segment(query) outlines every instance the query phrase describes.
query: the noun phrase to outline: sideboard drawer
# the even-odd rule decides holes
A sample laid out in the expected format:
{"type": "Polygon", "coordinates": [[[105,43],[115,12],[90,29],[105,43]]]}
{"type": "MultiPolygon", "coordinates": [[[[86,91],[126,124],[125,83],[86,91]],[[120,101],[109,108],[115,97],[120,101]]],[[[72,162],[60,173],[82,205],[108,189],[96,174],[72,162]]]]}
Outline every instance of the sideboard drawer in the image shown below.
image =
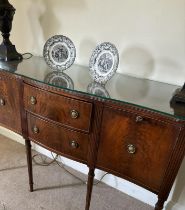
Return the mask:
{"type": "Polygon", "coordinates": [[[0,75],[0,124],[1,124],[10,129],[19,133],[21,133],[21,122],[20,109],[19,96],[18,81],[13,77],[10,78],[1,72],[0,75]]]}
{"type": "Polygon", "coordinates": [[[155,192],[159,191],[167,167],[169,162],[170,155],[178,137],[179,133],[179,128],[169,123],[159,121],[152,118],[122,111],[118,111],[113,109],[105,108],[103,115],[102,127],[97,162],[98,168],[106,170],[129,180],[130,180],[155,192]]]}
{"type": "Polygon", "coordinates": [[[29,138],[42,146],[68,157],[86,163],[87,159],[88,145],[88,135],[81,133],[69,130],[57,125],[46,121],[34,116],[30,114],[28,114],[28,128],[29,138]]]}
{"type": "Polygon", "coordinates": [[[73,99],[56,94],[38,89],[28,85],[24,85],[24,103],[25,107],[27,110],[47,118],[54,121],[64,124],[64,125],[88,132],[89,131],[91,118],[92,104],[78,100],[73,99]]]}

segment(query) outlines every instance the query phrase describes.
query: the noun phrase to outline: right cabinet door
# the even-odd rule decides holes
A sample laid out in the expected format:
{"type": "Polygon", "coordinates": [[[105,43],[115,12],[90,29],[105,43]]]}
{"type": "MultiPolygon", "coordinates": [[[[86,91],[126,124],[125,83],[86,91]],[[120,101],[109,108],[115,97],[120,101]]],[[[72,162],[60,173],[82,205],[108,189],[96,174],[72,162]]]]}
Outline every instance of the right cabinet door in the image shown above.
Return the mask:
{"type": "Polygon", "coordinates": [[[180,128],[172,123],[146,116],[139,115],[122,110],[120,111],[110,108],[105,108],[104,110],[98,154],[97,163],[97,168],[107,171],[111,173],[129,180],[154,192],[158,192],[168,165],[170,157],[174,147],[180,131],[180,128]]]}

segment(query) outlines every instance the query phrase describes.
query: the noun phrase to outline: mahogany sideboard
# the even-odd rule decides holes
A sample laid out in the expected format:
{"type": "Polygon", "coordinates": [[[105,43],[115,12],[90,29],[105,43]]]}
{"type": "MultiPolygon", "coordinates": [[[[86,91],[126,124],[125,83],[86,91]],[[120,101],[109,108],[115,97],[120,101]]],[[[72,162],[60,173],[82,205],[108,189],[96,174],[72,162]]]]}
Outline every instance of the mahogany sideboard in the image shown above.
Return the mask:
{"type": "Polygon", "coordinates": [[[32,161],[31,150],[31,141],[32,141],[58,154],[87,165],[89,169],[86,200],[86,210],[90,209],[90,203],[95,169],[100,169],[139,185],[158,195],[158,201],[154,210],[162,210],[164,203],[167,199],[184,156],[185,152],[185,116],[177,111],[184,105],[177,105],[176,109],[170,108],[170,99],[177,86],[131,77],[125,75],[117,74],[104,86],[93,83],[89,75],[88,68],[82,66],[74,65],[64,73],[58,72],[53,72],[46,65],[43,59],[39,57],[34,57],[19,63],[0,63],[0,125],[16,132],[24,137],[26,144],[27,157],[29,176],[30,191],[33,191],[32,161]]]}

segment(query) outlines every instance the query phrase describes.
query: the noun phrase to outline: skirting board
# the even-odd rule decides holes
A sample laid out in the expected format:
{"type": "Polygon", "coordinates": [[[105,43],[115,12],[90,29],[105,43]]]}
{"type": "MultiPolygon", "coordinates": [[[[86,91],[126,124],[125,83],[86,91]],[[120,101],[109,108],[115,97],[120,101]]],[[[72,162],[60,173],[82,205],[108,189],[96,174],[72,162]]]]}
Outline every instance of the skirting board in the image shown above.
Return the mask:
{"type": "Polygon", "coordinates": [[[166,210],[184,210],[185,208],[185,206],[183,206],[177,203],[175,203],[172,201],[170,201],[167,205],[165,209],[166,210]]]}
{"type": "Polygon", "coordinates": [[[25,145],[25,142],[23,138],[18,134],[7,129],[0,126],[0,134],[5,136],[17,142],[25,145]]]}
{"type": "MultiPolygon", "coordinates": [[[[106,175],[102,181],[103,182],[108,185],[119,190],[128,195],[139,200],[152,206],[154,206],[157,201],[157,196],[154,194],[134,184],[120,178],[116,177],[112,175],[106,175]]],[[[88,167],[83,164],[81,164],[63,157],[60,157],[63,163],[68,166],[72,168],[85,174],[88,174],[88,167]]],[[[24,144],[24,139],[19,135],[9,130],[2,127],[0,127],[0,134],[1,134],[13,140],[22,144],[24,144]]],[[[178,204],[173,203],[173,201],[169,201],[165,210],[184,210],[184,206],[182,206],[178,204]]],[[[32,144],[34,150],[35,150],[51,158],[52,158],[51,153],[47,150],[35,144],[32,144]]],[[[98,181],[100,179],[105,172],[98,170],[96,170],[95,177],[98,181]]]]}

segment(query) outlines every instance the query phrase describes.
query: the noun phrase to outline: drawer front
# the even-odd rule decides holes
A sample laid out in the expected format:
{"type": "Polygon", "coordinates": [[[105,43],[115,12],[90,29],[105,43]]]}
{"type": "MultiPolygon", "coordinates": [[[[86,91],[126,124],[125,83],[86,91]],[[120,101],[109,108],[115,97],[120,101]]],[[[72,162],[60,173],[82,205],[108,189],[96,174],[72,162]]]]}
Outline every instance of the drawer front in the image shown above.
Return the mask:
{"type": "Polygon", "coordinates": [[[58,122],[71,127],[88,132],[90,127],[90,123],[92,107],[92,104],[77,100],[66,97],[52,93],[47,92],[33,87],[28,85],[24,85],[24,100],[25,108],[30,111],[54,121],[58,122]]]}
{"type": "Polygon", "coordinates": [[[0,72],[0,124],[1,124],[6,127],[19,133],[21,133],[21,122],[20,109],[19,98],[18,81],[13,78],[6,77],[4,74],[3,76],[0,72]]]}
{"type": "Polygon", "coordinates": [[[138,116],[134,114],[130,114],[126,112],[119,112],[112,109],[106,108],[104,111],[103,116],[102,129],[97,162],[98,167],[105,169],[109,169],[117,174],[135,182],[136,183],[149,188],[154,191],[158,191],[162,182],[168,163],[171,153],[176,141],[179,132],[178,128],[166,123],[158,121],[148,118],[138,116]]]}
{"type": "Polygon", "coordinates": [[[30,114],[28,114],[28,129],[29,137],[30,139],[47,148],[66,156],[76,160],[79,160],[86,163],[87,159],[88,145],[88,135],[73,131],[71,131],[55,124],[46,121],[34,116],[30,114]]]}

